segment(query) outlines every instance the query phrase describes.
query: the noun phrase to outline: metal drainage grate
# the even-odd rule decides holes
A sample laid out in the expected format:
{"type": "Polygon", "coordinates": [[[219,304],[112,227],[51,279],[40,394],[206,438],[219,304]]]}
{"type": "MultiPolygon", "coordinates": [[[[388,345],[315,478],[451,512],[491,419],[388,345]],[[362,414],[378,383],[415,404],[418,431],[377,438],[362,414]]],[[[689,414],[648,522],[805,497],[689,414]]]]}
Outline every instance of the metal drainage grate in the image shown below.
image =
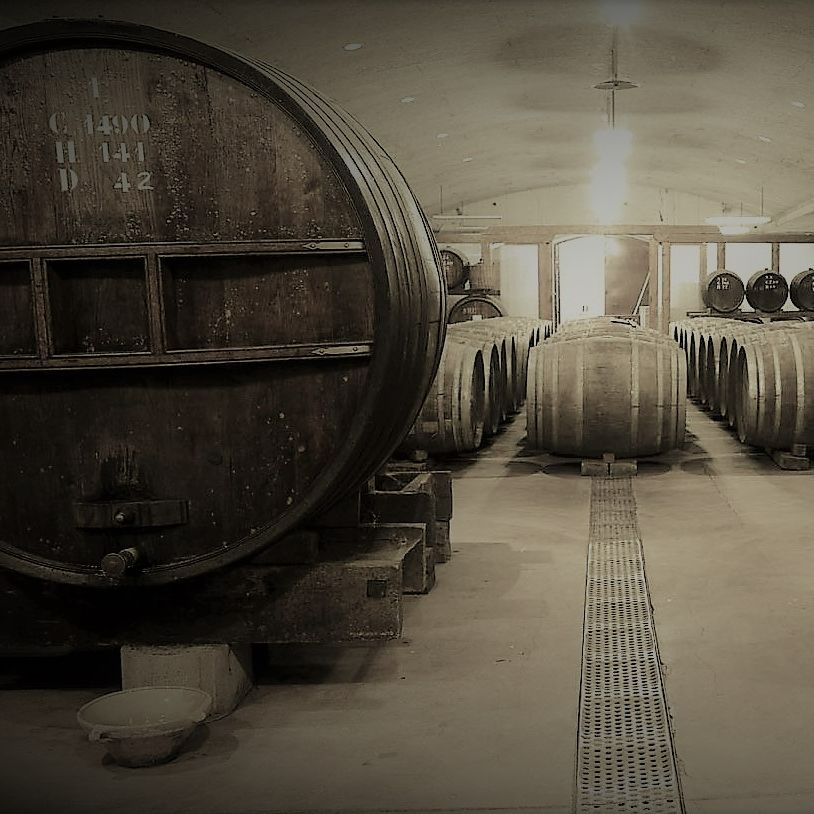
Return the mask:
{"type": "Polygon", "coordinates": [[[587,570],[577,758],[575,809],[578,814],[602,812],[635,812],[639,814],[683,814],[684,810],[675,758],[645,571],[631,478],[594,477],[592,483],[589,548],[587,570]]]}

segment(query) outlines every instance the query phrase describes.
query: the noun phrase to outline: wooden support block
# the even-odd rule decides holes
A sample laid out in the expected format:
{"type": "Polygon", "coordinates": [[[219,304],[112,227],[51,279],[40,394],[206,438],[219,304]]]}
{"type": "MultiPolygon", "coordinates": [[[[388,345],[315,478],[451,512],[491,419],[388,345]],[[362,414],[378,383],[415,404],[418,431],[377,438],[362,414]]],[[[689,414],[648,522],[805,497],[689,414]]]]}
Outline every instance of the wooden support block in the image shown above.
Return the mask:
{"type": "MultiPolygon", "coordinates": [[[[425,528],[425,546],[432,553],[436,546],[436,504],[433,489],[432,473],[423,473],[414,478],[403,490],[396,492],[373,492],[364,496],[362,510],[362,522],[377,526],[391,524],[422,524],[425,528]]],[[[434,562],[444,561],[443,553],[426,557],[426,585],[418,592],[425,593],[434,585],[434,562]]]]}
{"type": "Polygon", "coordinates": [[[383,534],[391,533],[402,534],[408,530],[418,538],[417,543],[410,556],[404,558],[403,563],[402,592],[409,594],[427,594],[435,584],[435,567],[436,559],[434,547],[428,544],[427,525],[423,523],[400,523],[380,524],[371,528],[383,534]]]}
{"type": "Polygon", "coordinates": [[[581,463],[581,475],[594,477],[615,476],[619,477],[636,475],[638,470],[636,459],[616,460],[614,453],[604,453],[602,460],[594,459],[583,459],[581,463]]]}
{"type": "Polygon", "coordinates": [[[805,456],[796,455],[786,451],[772,450],[767,449],[766,451],[778,467],[785,470],[798,471],[807,471],[810,467],[810,459],[805,456]]]}
{"type": "Polygon", "coordinates": [[[629,460],[618,460],[614,461],[608,465],[609,475],[622,477],[623,476],[636,476],[638,469],[637,462],[634,458],[629,460]]]}
{"type": "Polygon", "coordinates": [[[50,583],[21,575],[0,573],[0,617],[8,622],[0,627],[0,650],[13,651],[51,646],[82,648],[129,645],[184,645],[220,643],[333,643],[395,639],[401,634],[404,559],[417,592],[427,591],[434,576],[434,560],[428,559],[424,526],[398,525],[387,528],[327,529],[322,533],[319,561],[305,565],[280,565],[238,564],[198,578],[171,585],[151,587],[148,598],[141,592],[90,589],[50,583]]]}
{"type": "Polygon", "coordinates": [[[435,495],[436,505],[436,520],[443,521],[448,521],[452,518],[453,508],[452,475],[451,471],[432,471],[433,485],[433,490],[435,495]]]}
{"type": "Polygon", "coordinates": [[[451,558],[452,553],[449,530],[449,520],[435,520],[435,546],[434,551],[436,563],[441,563],[448,562],[451,558]]]}
{"type": "Polygon", "coordinates": [[[215,720],[231,713],[254,685],[250,645],[209,644],[192,646],[125,646],[121,648],[122,689],[155,686],[176,686],[200,689],[208,693],[213,699],[213,706],[207,720],[215,720]]]}
{"type": "Polygon", "coordinates": [[[593,459],[583,459],[581,462],[581,476],[601,477],[609,475],[608,463],[603,460],[593,459]]]}

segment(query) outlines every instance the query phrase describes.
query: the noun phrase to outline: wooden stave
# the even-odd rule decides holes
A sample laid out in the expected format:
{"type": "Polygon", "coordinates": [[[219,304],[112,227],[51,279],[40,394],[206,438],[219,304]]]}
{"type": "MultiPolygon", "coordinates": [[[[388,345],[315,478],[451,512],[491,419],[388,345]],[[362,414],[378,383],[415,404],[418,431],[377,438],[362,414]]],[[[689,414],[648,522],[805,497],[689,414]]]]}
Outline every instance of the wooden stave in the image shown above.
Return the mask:
{"type": "MultiPolygon", "coordinates": [[[[427,223],[406,183],[375,141],[306,86],[269,67],[178,36],[140,26],[89,21],[55,21],[9,30],[0,35],[0,53],[5,61],[37,49],[90,46],[152,51],[200,63],[246,84],[280,106],[299,123],[311,124],[308,134],[333,160],[331,166],[339,173],[365,226],[369,256],[381,273],[377,285],[377,313],[398,330],[377,332],[376,348],[369,375],[371,385],[358,412],[360,417],[340,454],[312,484],[307,497],[253,535],[250,546],[245,539],[233,542],[226,551],[200,557],[193,563],[174,563],[123,578],[118,584],[135,585],[161,584],[205,572],[253,554],[276,540],[300,521],[327,507],[364,480],[390,454],[400,440],[400,425],[413,419],[421,405],[421,395],[434,376],[443,343],[445,308],[436,247],[427,223]],[[341,147],[329,142],[328,135],[315,125],[320,118],[337,128],[343,123],[347,128],[341,147]],[[363,160],[345,164],[339,159],[342,151],[355,144],[363,160]],[[395,394],[392,405],[383,411],[388,391],[395,394]],[[399,376],[387,376],[387,368],[399,370],[399,376]],[[365,420],[376,432],[363,430],[365,420]]],[[[95,569],[20,557],[20,551],[9,545],[0,558],[2,564],[38,577],[86,585],[110,585],[110,581],[95,569]]]]}

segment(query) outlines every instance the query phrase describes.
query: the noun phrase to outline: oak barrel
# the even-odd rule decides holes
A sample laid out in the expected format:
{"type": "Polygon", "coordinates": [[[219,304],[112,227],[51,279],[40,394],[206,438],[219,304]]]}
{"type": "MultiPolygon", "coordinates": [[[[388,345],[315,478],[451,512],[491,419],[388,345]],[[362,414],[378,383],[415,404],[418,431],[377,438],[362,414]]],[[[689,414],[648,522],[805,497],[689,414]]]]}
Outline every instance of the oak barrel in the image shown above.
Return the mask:
{"type": "Polygon", "coordinates": [[[468,279],[469,273],[469,264],[465,257],[453,249],[446,248],[440,250],[439,253],[447,291],[455,291],[462,290],[468,279]]]}
{"type": "Polygon", "coordinates": [[[451,324],[462,322],[486,320],[491,318],[504,316],[504,311],[502,306],[496,298],[480,294],[474,294],[466,296],[455,302],[449,310],[448,321],[451,324]]]}
{"type": "Polygon", "coordinates": [[[530,356],[527,399],[528,445],[558,454],[600,458],[605,453],[628,457],[657,454],[680,445],[684,439],[686,411],[686,363],[680,348],[671,340],[654,332],[632,328],[610,332],[549,339],[533,350],[530,356]]]}
{"type": "Polygon", "coordinates": [[[7,476],[0,491],[0,565],[49,580],[99,586],[166,583],[207,572],[257,552],[363,483],[386,460],[411,427],[436,372],[445,330],[445,295],[438,254],[430,229],[402,175],[374,139],[354,120],[311,89],[273,67],[148,27],[97,21],[49,21],[0,33],[0,164],[8,170],[0,196],[0,271],[5,289],[0,308],[0,454],[7,476]]]}
{"type": "Polygon", "coordinates": [[[810,268],[797,274],[792,280],[789,286],[789,295],[791,300],[795,307],[801,310],[814,310],[814,269],[810,268]]]}
{"type": "Polygon", "coordinates": [[[481,349],[455,341],[447,341],[444,346],[442,357],[436,376],[420,412],[402,446],[406,449],[419,449],[438,454],[466,452],[477,449],[482,443],[486,405],[484,358],[481,349]]]}
{"type": "Polygon", "coordinates": [[[500,351],[497,343],[492,337],[473,337],[455,329],[455,326],[449,326],[446,338],[446,343],[455,342],[480,349],[483,358],[484,372],[485,405],[484,424],[484,436],[490,436],[496,433],[505,415],[503,406],[504,402],[504,378],[502,374],[500,360],[500,351]]]}
{"type": "Polygon", "coordinates": [[[814,332],[798,328],[789,328],[765,332],[742,343],[738,351],[735,392],[737,400],[736,421],[737,434],[741,442],[772,449],[787,450],[798,444],[810,446],[814,443],[814,332]]]}
{"type": "Polygon", "coordinates": [[[743,282],[737,274],[724,269],[719,269],[709,274],[706,279],[702,291],[702,298],[705,305],[715,311],[722,313],[729,313],[737,310],[742,304],[745,294],[745,290],[743,282]]]}
{"type": "Polygon", "coordinates": [[[456,324],[455,329],[462,335],[467,335],[477,337],[487,337],[495,340],[498,345],[502,372],[504,401],[503,406],[503,420],[509,414],[516,412],[519,406],[517,386],[518,376],[518,358],[516,336],[500,326],[492,324],[492,320],[479,320],[470,322],[456,324]]]}
{"type": "Polygon", "coordinates": [[[788,297],[789,289],[788,284],[783,276],[767,268],[754,273],[749,279],[746,285],[745,294],[747,301],[756,311],[771,312],[781,310],[788,297]]]}

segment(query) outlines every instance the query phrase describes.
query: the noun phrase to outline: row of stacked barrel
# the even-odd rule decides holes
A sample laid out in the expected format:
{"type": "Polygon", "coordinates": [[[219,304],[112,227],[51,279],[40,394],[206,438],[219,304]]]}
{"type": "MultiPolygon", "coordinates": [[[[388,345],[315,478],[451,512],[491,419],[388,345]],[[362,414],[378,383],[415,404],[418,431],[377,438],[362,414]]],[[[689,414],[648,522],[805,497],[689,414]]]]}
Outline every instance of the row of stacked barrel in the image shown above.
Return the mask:
{"type": "Polygon", "coordinates": [[[740,308],[745,298],[749,305],[756,311],[768,313],[781,311],[790,297],[793,305],[801,311],[814,311],[814,269],[810,268],[799,273],[788,283],[782,275],[769,269],[763,269],[756,272],[750,277],[745,286],[740,276],[731,271],[720,269],[708,275],[703,288],[703,296],[704,304],[713,311],[720,313],[733,313],[740,308]]]}
{"type": "Polygon", "coordinates": [[[713,413],[726,419],[742,443],[777,451],[796,451],[814,444],[814,332],[814,323],[806,321],[751,323],[732,319],[703,317],[678,321],[670,326],[673,336],[685,352],[688,369],[688,393],[713,413]]]}
{"type": "Polygon", "coordinates": [[[402,445],[402,452],[421,450],[434,454],[454,454],[472,451],[480,447],[484,439],[496,433],[503,421],[520,410],[525,396],[529,353],[551,334],[551,321],[518,317],[498,317],[489,319],[467,321],[449,325],[439,368],[419,415],[402,445]]]}
{"type": "Polygon", "coordinates": [[[670,337],[623,319],[600,317],[564,324],[552,337],[531,351],[528,366],[526,410],[527,414],[527,446],[560,455],[596,458],[612,455],[617,458],[634,458],[666,452],[681,445],[685,435],[687,370],[684,356],[670,337]]]}

